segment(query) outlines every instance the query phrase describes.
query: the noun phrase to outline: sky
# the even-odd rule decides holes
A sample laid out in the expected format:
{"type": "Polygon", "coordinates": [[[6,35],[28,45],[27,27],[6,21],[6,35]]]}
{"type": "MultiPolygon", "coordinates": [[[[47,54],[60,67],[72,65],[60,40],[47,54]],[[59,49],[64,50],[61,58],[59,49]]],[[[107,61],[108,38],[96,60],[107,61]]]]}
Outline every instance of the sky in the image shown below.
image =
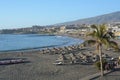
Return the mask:
{"type": "Polygon", "coordinates": [[[113,12],[120,11],[120,0],[0,0],[0,29],[9,29],[14,28],[31,27],[33,25],[42,25],[40,26],[50,25],[54,24],[59,23],[70,21],[74,21],[75,20],[80,19],[97,16],[98,15],[105,14],[113,12]]]}

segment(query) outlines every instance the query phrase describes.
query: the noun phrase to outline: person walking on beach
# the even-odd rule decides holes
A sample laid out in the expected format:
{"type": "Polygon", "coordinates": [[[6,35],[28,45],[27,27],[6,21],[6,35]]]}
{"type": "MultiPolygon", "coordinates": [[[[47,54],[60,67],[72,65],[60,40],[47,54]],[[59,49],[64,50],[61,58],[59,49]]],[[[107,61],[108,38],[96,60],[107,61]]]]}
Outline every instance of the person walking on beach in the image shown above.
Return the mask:
{"type": "Polygon", "coordinates": [[[105,66],[105,70],[109,71],[110,69],[110,64],[108,62],[105,66]]]}

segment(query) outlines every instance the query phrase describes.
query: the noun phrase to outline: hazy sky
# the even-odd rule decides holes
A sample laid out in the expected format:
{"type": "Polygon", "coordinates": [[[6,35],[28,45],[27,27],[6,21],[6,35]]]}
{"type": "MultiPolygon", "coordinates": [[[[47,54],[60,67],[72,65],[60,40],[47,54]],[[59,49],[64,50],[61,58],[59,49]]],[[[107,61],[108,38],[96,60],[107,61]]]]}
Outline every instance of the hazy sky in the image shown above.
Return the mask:
{"type": "Polygon", "coordinates": [[[27,27],[31,27],[33,25],[49,25],[63,22],[75,20],[85,18],[99,15],[113,12],[118,11],[120,11],[120,0],[0,0],[0,29],[11,28],[27,27]]]}

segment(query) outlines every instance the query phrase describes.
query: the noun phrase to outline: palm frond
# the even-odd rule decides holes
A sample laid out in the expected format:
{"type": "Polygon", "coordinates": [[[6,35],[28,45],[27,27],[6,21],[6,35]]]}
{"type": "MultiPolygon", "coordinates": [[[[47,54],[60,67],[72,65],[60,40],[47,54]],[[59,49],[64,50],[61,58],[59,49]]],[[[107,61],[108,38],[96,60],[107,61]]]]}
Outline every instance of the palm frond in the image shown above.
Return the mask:
{"type": "Polygon", "coordinates": [[[103,32],[107,32],[107,29],[105,25],[103,24],[101,25],[100,26],[100,31],[103,32]]]}
{"type": "Polygon", "coordinates": [[[94,30],[91,35],[88,35],[94,37],[95,38],[99,38],[100,37],[100,33],[99,26],[95,25],[91,25],[91,28],[94,30]]]}
{"type": "Polygon", "coordinates": [[[107,33],[107,29],[105,25],[100,25],[99,28],[99,35],[101,38],[107,33]]]}
{"type": "Polygon", "coordinates": [[[96,35],[96,31],[92,31],[94,32],[87,33],[86,36],[88,36],[95,37],[96,35]]]}
{"type": "Polygon", "coordinates": [[[96,44],[96,40],[87,40],[82,43],[85,47],[88,46],[95,45],[96,44]]]}
{"type": "Polygon", "coordinates": [[[110,37],[114,39],[115,38],[115,34],[112,32],[108,32],[107,35],[108,33],[110,37]]]}
{"type": "Polygon", "coordinates": [[[91,24],[91,28],[96,29],[97,29],[97,26],[93,24],[92,26],[91,24]]]}
{"type": "Polygon", "coordinates": [[[119,47],[117,43],[113,41],[109,41],[109,43],[110,47],[116,49],[114,50],[119,50],[119,47]]]}
{"type": "Polygon", "coordinates": [[[105,45],[107,49],[109,46],[109,41],[105,38],[104,40],[104,37],[101,41],[101,43],[105,45]]]}

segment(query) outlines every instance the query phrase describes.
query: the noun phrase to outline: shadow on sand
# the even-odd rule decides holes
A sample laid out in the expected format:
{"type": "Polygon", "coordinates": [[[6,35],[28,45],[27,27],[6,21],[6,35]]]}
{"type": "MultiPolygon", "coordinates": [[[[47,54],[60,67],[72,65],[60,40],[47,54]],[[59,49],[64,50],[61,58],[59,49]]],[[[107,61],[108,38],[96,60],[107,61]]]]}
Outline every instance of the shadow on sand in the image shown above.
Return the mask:
{"type": "Polygon", "coordinates": [[[110,71],[105,74],[104,75],[102,78],[99,76],[97,76],[89,80],[120,80],[120,74],[109,74],[111,73],[119,71],[118,72],[120,71],[120,68],[116,68],[116,69],[110,71]],[[114,76],[115,79],[113,79],[114,76]]]}

